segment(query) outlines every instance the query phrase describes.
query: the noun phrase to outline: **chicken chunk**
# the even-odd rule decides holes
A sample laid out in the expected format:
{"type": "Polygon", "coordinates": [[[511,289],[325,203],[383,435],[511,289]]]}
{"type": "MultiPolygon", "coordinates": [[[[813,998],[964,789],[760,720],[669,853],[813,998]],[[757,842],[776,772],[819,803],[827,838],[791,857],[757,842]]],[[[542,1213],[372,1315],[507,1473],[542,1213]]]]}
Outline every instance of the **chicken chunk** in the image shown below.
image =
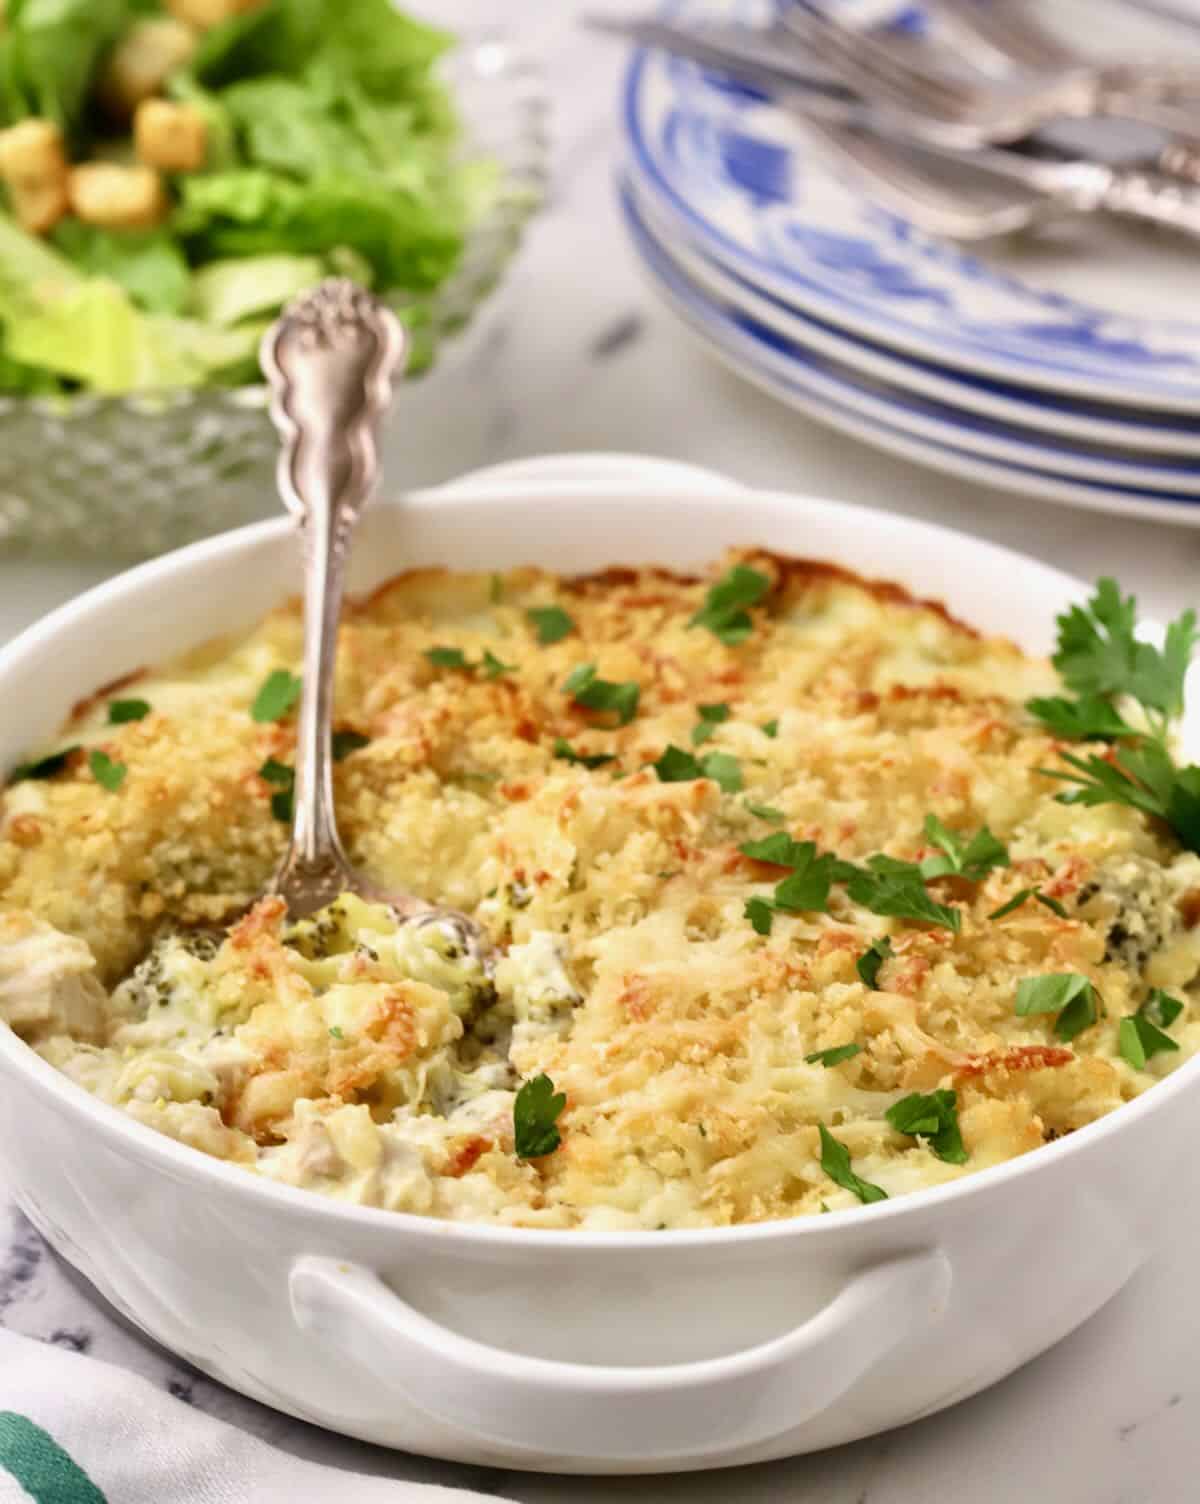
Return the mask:
{"type": "Polygon", "coordinates": [[[146,99],[138,106],[134,119],[135,150],[139,161],[147,166],[165,171],[185,172],[198,170],[204,166],[207,146],[207,126],[203,114],[193,106],[156,99],[146,99]]]}
{"type": "Polygon", "coordinates": [[[99,98],[108,112],[121,119],[128,119],[142,102],[158,94],[171,74],[188,63],[197,48],[197,35],[189,25],[174,17],[151,17],[136,22],[114,48],[106,64],[98,86],[99,98]]]}
{"type": "Polygon", "coordinates": [[[46,234],[69,210],[69,169],[61,129],[52,121],[36,117],[27,119],[0,133],[0,175],[8,189],[14,213],[22,227],[36,234],[46,234]]]}
{"type": "Polygon", "coordinates": [[[106,228],[121,229],[143,228],[157,224],[167,215],[168,201],[160,174],[153,168],[145,165],[131,166],[94,162],[71,169],[68,189],[72,211],[84,222],[106,228]]]}

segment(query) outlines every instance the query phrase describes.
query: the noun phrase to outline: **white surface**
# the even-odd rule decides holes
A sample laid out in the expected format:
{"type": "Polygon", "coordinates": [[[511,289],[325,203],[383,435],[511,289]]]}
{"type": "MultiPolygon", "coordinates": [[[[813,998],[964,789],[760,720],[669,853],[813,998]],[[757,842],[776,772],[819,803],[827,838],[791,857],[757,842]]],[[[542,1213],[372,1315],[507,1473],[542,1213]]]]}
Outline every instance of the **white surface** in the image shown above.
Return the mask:
{"type": "MultiPolygon", "coordinates": [[[[201,1155],[107,1107],[0,1030],[0,1147],[16,1196],[32,1222],[117,1308],[170,1350],[243,1393],[360,1439],[473,1464],[577,1472],[663,1471],[785,1457],[867,1437],[983,1389],[1072,1331],[1112,1297],[1169,1237],[1158,1213],[1186,1172],[1200,1127],[1200,1058],[1114,1115],[1021,1159],[916,1196],[814,1218],[708,1231],[539,1234],[442,1222],[322,1200],[201,1155]]],[[[860,573],[886,557],[890,576],[918,597],[939,591],[950,611],[1038,652],[1052,644],[1056,618],[1086,588],[1068,576],[969,536],[891,513],[788,493],[752,492],[657,463],[575,456],[544,462],[373,509],[358,536],[349,587],[368,592],[403,566],[511,567],[532,556],[561,572],[591,571],[617,560],[695,568],[750,535],[777,552],[794,553],[808,527],[829,560],[860,573]]],[[[0,653],[0,697],[25,707],[22,718],[0,723],[0,767],[56,725],[94,684],[96,643],[111,675],[131,671],[146,652],[141,623],[157,622],[157,651],[174,655],[270,608],[293,586],[295,531],[283,517],[152,563],[59,610],[0,653]]]]}
{"type": "MultiPolygon", "coordinates": [[[[451,389],[432,394],[411,426],[410,450],[393,456],[394,483],[445,477],[475,463],[551,450],[616,448],[660,453],[720,467],[742,479],[868,502],[974,531],[1088,577],[1110,569],[1159,617],[1196,603],[1200,536],[1182,529],[1077,513],[932,474],[831,433],[768,401],[707,358],[643,289],[619,227],[612,191],[614,96],[621,54],[572,30],[574,0],[516,10],[495,0],[438,0],[438,16],[521,20],[547,47],[558,104],[559,184],[550,212],[534,235],[511,299],[508,330],[451,389]]],[[[775,1504],[924,1504],[942,1498],[990,1504],[1033,1498],[1052,1504],[1183,1504],[1193,1498],[1200,1461],[1200,1391],[1195,1358],[1200,1331],[1194,1272],[1200,1253],[1200,1190],[1184,1179],[1170,1199],[1173,1238],[1149,1267],[1081,1331],[1003,1385],[934,1419],[838,1451],[728,1473],[640,1480],[560,1479],[495,1473],[430,1463],[340,1440],[233,1396],[120,1328],[67,1278],[29,1229],[0,1212],[0,1320],[63,1345],[79,1346],[144,1373],[171,1392],[299,1454],[380,1475],[457,1483],[533,1504],[775,1504]]],[[[0,639],[106,572],[101,568],[0,563],[0,639]]],[[[625,10],[629,0],[590,0],[592,9],[625,10]]]]}

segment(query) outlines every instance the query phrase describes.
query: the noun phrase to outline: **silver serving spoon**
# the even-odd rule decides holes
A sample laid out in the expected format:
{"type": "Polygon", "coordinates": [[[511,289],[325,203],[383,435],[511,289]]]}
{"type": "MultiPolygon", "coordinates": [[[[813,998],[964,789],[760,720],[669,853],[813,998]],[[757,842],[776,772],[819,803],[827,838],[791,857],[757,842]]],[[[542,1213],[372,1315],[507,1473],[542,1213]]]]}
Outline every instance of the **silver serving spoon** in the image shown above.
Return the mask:
{"type": "Polygon", "coordinates": [[[285,899],[292,919],[306,918],[348,891],[388,905],[402,921],[446,926],[456,942],[485,963],[492,947],[480,925],[463,914],[431,905],[411,895],[383,892],[354,869],[339,838],[333,798],[331,731],[337,634],[344,593],[344,579],[353,533],[379,476],[378,426],[392,399],[392,389],[407,349],[407,335],[398,317],[359,286],[345,279],[330,279],[292,303],[262,339],[260,359],[272,392],[271,417],[282,439],[277,481],[283,503],[300,522],[304,546],[304,647],[295,772],[293,823],[288,847],[269,890],[285,899]]]}

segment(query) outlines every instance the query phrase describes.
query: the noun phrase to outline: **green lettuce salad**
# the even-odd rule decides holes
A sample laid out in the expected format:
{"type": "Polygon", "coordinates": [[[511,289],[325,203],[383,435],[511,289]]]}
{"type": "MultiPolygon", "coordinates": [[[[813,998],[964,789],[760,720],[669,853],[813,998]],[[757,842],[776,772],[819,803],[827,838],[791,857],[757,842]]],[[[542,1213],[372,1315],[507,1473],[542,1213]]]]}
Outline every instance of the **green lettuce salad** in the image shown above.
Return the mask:
{"type": "Polygon", "coordinates": [[[452,38],[397,11],[388,0],[4,0],[0,4],[0,393],[124,392],[254,381],[258,337],[284,302],[329,273],[347,274],[373,287],[419,323],[422,302],[453,273],[472,222],[485,210],[498,174],[486,164],[459,160],[454,105],[434,70],[452,38]]]}

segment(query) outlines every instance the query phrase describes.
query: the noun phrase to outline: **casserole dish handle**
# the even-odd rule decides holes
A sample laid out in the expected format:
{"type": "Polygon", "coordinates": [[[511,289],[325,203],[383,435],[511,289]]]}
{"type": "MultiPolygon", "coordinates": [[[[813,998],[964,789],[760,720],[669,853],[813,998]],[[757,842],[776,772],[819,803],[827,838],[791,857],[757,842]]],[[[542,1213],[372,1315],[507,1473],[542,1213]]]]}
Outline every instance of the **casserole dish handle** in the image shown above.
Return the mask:
{"type": "Polygon", "coordinates": [[[945,1310],[951,1280],[949,1262],[940,1250],[929,1250],[875,1265],[853,1276],[828,1305],[786,1334],[726,1357],[658,1366],[601,1366],[532,1357],[479,1343],[422,1314],[364,1267],[318,1256],[301,1256],[291,1269],[290,1290],[293,1315],[301,1327],[334,1347],[435,1420],[506,1449],[635,1465],[720,1454],[770,1443],[825,1410],[907,1338],[924,1332],[945,1310]]]}

